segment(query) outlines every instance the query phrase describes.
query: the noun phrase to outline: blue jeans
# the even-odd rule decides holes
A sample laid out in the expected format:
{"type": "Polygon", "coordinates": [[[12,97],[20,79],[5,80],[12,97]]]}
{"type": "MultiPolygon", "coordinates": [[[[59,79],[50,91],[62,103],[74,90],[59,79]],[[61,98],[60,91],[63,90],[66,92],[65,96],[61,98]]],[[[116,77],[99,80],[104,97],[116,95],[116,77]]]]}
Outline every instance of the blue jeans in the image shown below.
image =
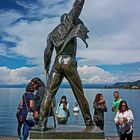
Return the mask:
{"type": "Polygon", "coordinates": [[[29,135],[29,133],[30,127],[26,121],[24,121],[23,126],[23,140],[27,140],[27,139],[29,135]]]}
{"type": "Polygon", "coordinates": [[[27,140],[29,133],[30,127],[26,120],[27,112],[25,111],[22,112],[23,120],[23,140],[27,140]]]}

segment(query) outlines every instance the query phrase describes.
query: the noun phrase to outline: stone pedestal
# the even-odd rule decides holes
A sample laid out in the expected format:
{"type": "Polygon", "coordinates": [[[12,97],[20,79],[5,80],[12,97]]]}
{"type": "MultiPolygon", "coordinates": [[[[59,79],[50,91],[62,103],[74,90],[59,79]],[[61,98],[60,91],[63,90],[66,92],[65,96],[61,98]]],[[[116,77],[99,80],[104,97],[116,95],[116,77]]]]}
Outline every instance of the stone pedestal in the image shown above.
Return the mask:
{"type": "Polygon", "coordinates": [[[30,140],[35,139],[33,140],[38,139],[84,139],[105,140],[104,133],[104,132],[100,130],[100,129],[95,126],[96,127],[90,127],[75,125],[59,125],[59,127],[58,125],[56,129],[52,128],[49,129],[45,132],[36,131],[32,130],[30,132],[30,140]]]}

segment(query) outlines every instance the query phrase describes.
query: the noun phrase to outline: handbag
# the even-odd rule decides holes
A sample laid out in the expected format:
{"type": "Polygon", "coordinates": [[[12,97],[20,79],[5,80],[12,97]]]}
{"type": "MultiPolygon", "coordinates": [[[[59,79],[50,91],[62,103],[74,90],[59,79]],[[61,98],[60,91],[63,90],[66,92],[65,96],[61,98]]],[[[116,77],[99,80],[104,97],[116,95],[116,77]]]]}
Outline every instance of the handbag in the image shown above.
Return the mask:
{"type": "Polygon", "coordinates": [[[26,120],[28,121],[29,120],[33,121],[34,119],[34,118],[33,114],[34,116],[33,112],[28,112],[27,115],[26,120]]]}
{"type": "Polygon", "coordinates": [[[133,121],[130,121],[123,126],[125,127],[121,127],[119,130],[119,132],[123,134],[128,132],[131,128],[132,124],[133,126],[133,121]]]}
{"type": "Polygon", "coordinates": [[[27,101],[25,95],[24,96],[24,100],[26,105],[27,111],[27,113],[26,120],[30,127],[33,127],[34,125],[34,113],[30,111],[29,110],[29,106],[28,108],[27,101]]]}

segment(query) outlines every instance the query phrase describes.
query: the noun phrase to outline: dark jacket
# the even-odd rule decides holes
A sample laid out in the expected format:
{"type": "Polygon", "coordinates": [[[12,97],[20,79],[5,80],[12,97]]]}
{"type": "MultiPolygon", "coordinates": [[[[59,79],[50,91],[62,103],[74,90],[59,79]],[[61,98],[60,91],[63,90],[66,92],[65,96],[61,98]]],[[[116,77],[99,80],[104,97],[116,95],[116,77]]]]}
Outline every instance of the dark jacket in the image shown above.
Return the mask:
{"type": "Polygon", "coordinates": [[[87,46],[86,39],[89,37],[87,36],[88,30],[83,23],[79,18],[79,16],[82,10],[85,0],[76,0],[74,4],[72,9],[71,10],[68,14],[65,14],[66,16],[61,22],[48,36],[47,42],[47,46],[44,52],[44,60],[45,70],[48,71],[49,71],[50,64],[51,62],[51,57],[54,49],[54,47],[56,51],[56,55],[62,54],[66,54],[72,57],[76,57],[77,43],[76,37],[80,37],[86,44],[86,48],[87,46]]]}
{"type": "Polygon", "coordinates": [[[34,111],[39,111],[40,109],[41,103],[43,99],[45,91],[45,86],[43,85],[44,86],[40,86],[34,96],[34,111]]]}

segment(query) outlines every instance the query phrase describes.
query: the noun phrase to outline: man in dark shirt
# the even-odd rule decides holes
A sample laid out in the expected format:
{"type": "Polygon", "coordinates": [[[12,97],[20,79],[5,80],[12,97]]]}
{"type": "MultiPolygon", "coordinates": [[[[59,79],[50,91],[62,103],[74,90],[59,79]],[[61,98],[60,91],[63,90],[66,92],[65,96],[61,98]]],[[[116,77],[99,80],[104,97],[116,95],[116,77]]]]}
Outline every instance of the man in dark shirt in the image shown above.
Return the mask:
{"type": "Polygon", "coordinates": [[[92,119],[89,108],[89,105],[84,95],[81,80],[78,73],[77,68],[76,56],[77,46],[77,38],[75,37],[80,37],[85,43],[87,48],[87,46],[88,46],[86,42],[88,30],[83,23],[79,18],[79,16],[82,10],[85,0],[76,0],[74,4],[73,3],[73,7],[68,14],[64,14],[61,18],[61,22],[48,36],[47,42],[47,46],[44,52],[44,61],[46,73],[46,76],[48,76],[48,78],[46,90],[42,104],[40,112],[39,120],[39,124],[41,129],[45,129],[49,112],[49,110],[52,100],[56,93],[64,77],[68,80],[70,84],[81,110],[85,123],[86,126],[92,126],[93,124],[92,119]],[[55,61],[49,76],[48,74],[51,61],[51,57],[54,49],[55,47],[56,55],[55,61]]]}
{"type": "Polygon", "coordinates": [[[45,91],[45,85],[43,81],[38,77],[36,77],[32,79],[31,82],[33,87],[35,88],[36,92],[34,96],[34,111],[37,111],[39,114],[41,103],[43,99],[45,91]]]}

